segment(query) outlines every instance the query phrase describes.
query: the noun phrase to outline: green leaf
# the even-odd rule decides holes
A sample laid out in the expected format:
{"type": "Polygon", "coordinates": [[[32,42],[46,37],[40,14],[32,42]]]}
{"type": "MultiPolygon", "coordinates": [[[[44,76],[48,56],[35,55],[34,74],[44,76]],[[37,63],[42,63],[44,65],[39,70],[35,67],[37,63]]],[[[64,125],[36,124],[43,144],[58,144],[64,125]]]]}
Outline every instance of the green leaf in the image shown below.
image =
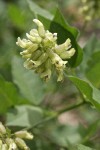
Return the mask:
{"type": "Polygon", "coordinates": [[[86,69],[86,74],[85,72],[87,79],[88,77],[88,80],[92,82],[94,86],[96,86],[98,89],[100,86],[100,70],[99,72],[100,68],[100,51],[94,53],[93,54],[88,62],[88,65],[86,69]]]}
{"type": "MultiPolygon", "coordinates": [[[[66,29],[68,33],[69,30],[70,33],[69,34],[72,34],[74,38],[78,38],[77,37],[79,33],[78,30],[74,27],[70,26],[66,21],[58,8],[57,7],[55,14],[54,15],[53,22],[51,23],[55,23],[54,22],[59,24],[57,25],[59,25],[66,29]]],[[[51,24],[51,26],[52,26],[52,25],[51,24]]],[[[69,35],[69,36],[70,36],[71,35],[69,35]]],[[[62,37],[63,37],[63,36],[62,35],[62,37]]],[[[62,41],[63,41],[63,40],[62,39],[62,41]]]]}
{"type": "Polygon", "coordinates": [[[85,100],[89,101],[90,102],[99,110],[100,110],[100,91],[94,87],[94,86],[89,83],[87,82],[89,81],[85,81],[81,79],[74,76],[68,76],[68,77],[75,85],[79,90],[83,96],[85,100]]]}
{"type": "Polygon", "coordinates": [[[43,113],[42,109],[38,108],[40,107],[35,107],[28,105],[21,105],[23,106],[18,106],[14,108],[16,109],[13,109],[9,112],[7,114],[7,120],[6,124],[9,126],[13,126],[26,127],[31,127],[35,125],[43,119],[43,113]]]}
{"type": "Polygon", "coordinates": [[[94,34],[90,39],[86,45],[83,50],[84,50],[84,53],[83,60],[80,66],[79,73],[82,76],[88,78],[89,81],[93,83],[92,84],[98,88],[100,87],[100,72],[97,70],[100,70],[100,43],[99,41],[95,36],[94,34]]]}
{"type": "Polygon", "coordinates": [[[46,18],[41,15],[38,15],[38,19],[42,22],[46,30],[49,30],[50,29],[51,21],[51,20],[46,18]]]}
{"type": "Polygon", "coordinates": [[[76,51],[75,55],[71,58],[73,59],[70,59],[69,64],[73,67],[75,67],[79,65],[82,60],[82,50],[77,43],[76,40],[78,34],[78,30],[68,25],[62,15],[60,11],[57,9],[53,20],[52,21],[50,27],[50,31],[54,33],[56,32],[58,35],[58,44],[60,44],[64,42],[66,42],[64,41],[68,38],[70,38],[72,42],[72,47],[74,47],[76,51]]]}
{"type": "Polygon", "coordinates": [[[82,143],[84,143],[88,141],[93,137],[95,136],[100,127],[100,119],[97,120],[88,127],[86,131],[85,135],[82,140],[82,143]]]}
{"type": "Polygon", "coordinates": [[[53,15],[51,13],[40,7],[35,3],[31,0],[27,0],[27,2],[31,11],[35,14],[38,15],[43,16],[43,17],[48,19],[49,17],[50,21],[53,17],[53,15]]]}
{"type": "Polygon", "coordinates": [[[96,150],[94,149],[93,149],[84,145],[80,144],[78,145],[74,147],[73,146],[73,150],[96,150]]]}
{"type": "Polygon", "coordinates": [[[79,142],[81,140],[81,136],[79,132],[78,131],[78,126],[61,125],[57,124],[54,129],[51,130],[50,135],[52,140],[57,144],[64,147],[69,147],[69,145],[72,145],[79,142]]]}
{"type": "Polygon", "coordinates": [[[43,85],[42,81],[39,76],[32,71],[28,70],[24,68],[22,59],[16,56],[13,58],[12,65],[12,71],[13,79],[16,84],[19,88],[21,93],[25,98],[31,102],[36,105],[40,104],[43,99],[45,95],[44,85],[43,85]]]}
{"type": "Polygon", "coordinates": [[[92,56],[94,52],[97,52],[100,48],[99,49],[100,45],[100,44],[95,35],[92,35],[92,36],[89,41],[88,41],[83,49],[84,53],[83,58],[83,60],[80,66],[82,72],[85,72],[86,68],[87,68],[88,62],[89,61],[91,56],[92,56]]]}
{"type": "Polygon", "coordinates": [[[24,103],[25,102],[23,98],[19,95],[17,90],[14,84],[10,82],[5,81],[3,78],[3,77],[0,76],[0,113],[5,113],[8,109],[8,108],[17,104],[24,103]]]}

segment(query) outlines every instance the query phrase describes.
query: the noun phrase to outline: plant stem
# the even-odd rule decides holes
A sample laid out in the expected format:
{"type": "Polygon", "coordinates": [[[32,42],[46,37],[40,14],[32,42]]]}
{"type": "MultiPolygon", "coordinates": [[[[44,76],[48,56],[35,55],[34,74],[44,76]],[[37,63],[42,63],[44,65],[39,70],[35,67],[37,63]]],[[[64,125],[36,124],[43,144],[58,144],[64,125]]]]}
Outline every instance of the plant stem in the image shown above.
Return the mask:
{"type": "Polygon", "coordinates": [[[65,112],[72,110],[81,106],[87,103],[86,101],[82,101],[81,103],[74,105],[71,106],[63,109],[57,112],[54,112],[54,114],[52,116],[45,119],[39,122],[32,127],[33,128],[38,126],[51,120],[58,117],[59,115],[65,112]]]}
{"type": "Polygon", "coordinates": [[[86,101],[82,101],[81,103],[74,105],[71,106],[63,109],[58,112],[57,114],[59,115],[65,112],[72,110],[85,104],[86,104],[86,101]]]}

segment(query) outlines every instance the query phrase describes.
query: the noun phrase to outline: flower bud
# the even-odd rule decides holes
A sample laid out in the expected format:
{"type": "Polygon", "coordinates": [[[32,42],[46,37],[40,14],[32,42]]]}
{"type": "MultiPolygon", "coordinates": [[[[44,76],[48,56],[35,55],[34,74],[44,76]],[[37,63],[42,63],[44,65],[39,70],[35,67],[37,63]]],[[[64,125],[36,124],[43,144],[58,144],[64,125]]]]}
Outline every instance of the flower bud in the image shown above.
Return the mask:
{"type": "Polygon", "coordinates": [[[23,139],[17,137],[16,139],[15,137],[15,142],[19,148],[26,150],[29,150],[29,148],[24,141],[25,140],[21,140],[23,139]]]}
{"type": "Polygon", "coordinates": [[[61,68],[64,67],[67,62],[68,61],[64,61],[58,56],[60,55],[58,55],[51,50],[49,50],[49,56],[51,59],[53,65],[54,63],[57,68],[61,68]]]}
{"type": "Polygon", "coordinates": [[[35,37],[30,35],[27,33],[26,34],[27,37],[30,41],[35,42],[36,42],[36,38],[35,37]]]}
{"type": "Polygon", "coordinates": [[[29,140],[33,139],[33,135],[30,133],[26,131],[17,131],[19,132],[15,132],[15,136],[20,138],[27,139],[31,139],[29,140]]]}
{"type": "Polygon", "coordinates": [[[41,65],[35,69],[35,72],[39,74],[43,73],[45,69],[45,65],[43,64],[41,65]]]}
{"type": "Polygon", "coordinates": [[[17,150],[17,146],[13,139],[9,138],[6,139],[6,144],[8,145],[9,149],[7,150],[17,150]]]}
{"type": "Polygon", "coordinates": [[[23,48],[27,47],[26,46],[26,43],[23,41],[22,41],[20,37],[18,37],[18,41],[16,43],[17,45],[23,48]]]}
{"type": "Polygon", "coordinates": [[[29,54],[28,50],[24,50],[23,52],[20,52],[20,55],[25,55],[29,54]]]}
{"type": "Polygon", "coordinates": [[[34,29],[30,30],[30,35],[35,37],[39,36],[37,29],[34,29]]]}
{"type": "Polygon", "coordinates": [[[29,53],[31,53],[37,50],[38,48],[38,44],[33,44],[26,49],[29,53]]]}
{"type": "Polygon", "coordinates": [[[1,121],[0,124],[0,133],[2,134],[6,134],[6,129],[2,123],[1,121]]]}
{"type": "Polygon", "coordinates": [[[41,73],[40,77],[44,79],[46,81],[48,81],[50,79],[51,75],[51,70],[49,69],[48,68],[45,72],[41,73]]]}
{"type": "Polygon", "coordinates": [[[40,36],[40,37],[44,37],[45,35],[45,30],[43,25],[39,20],[35,19],[32,21],[37,24],[38,28],[38,32],[40,36]]]}
{"type": "Polygon", "coordinates": [[[31,58],[32,55],[30,54],[26,54],[28,55],[21,55],[23,56],[21,57],[26,59],[31,58]]]}
{"type": "Polygon", "coordinates": [[[31,59],[35,61],[36,60],[41,56],[42,52],[39,50],[37,50],[33,55],[31,59]]]}
{"type": "Polygon", "coordinates": [[[69,59],[75,54],[75,50],[76,49],[72,48],[68,51],[65,51],[60,54],[60,57],[63,59],[69,59]]]}
{"type": "Polygon", "coordinates": [[[49,56],[45,53],[44,53],[36,60],[38,61],[32,61],[32,60],[30,61],[34,64],[33,65],[35,68],[39,66],[43,63],[45,62],[48,57],[49,56]]]}
{"type": "Polygon", "coordinates": [[[9,149],[7,150],[17,150],[17,146],[16,143],[12,143],[9,145],[9,149]]]}
{"type": "Polygon", "coordinates": [[[24,67],[27,69],[32,69],[34,66],[32,60],[28,59],[24,62],[24,67]]]}
{"type": "Polygon", "coordinates": [[[55,46],[56,42],[56,39],[54,35],[53,37],[53,34],[47,30],[45,34],[45,38],[43,40],[43,46],[46,47],[50,48],[54,46],[55,46]]]}
{"type": "Polygon", "coordinates": [[[24,48],[26,48],[32,45],[32,42],[28,40],[24,39],[22,39],[22,41],[20,37],[18,37],[16,44],[21,47],[24,48]]]}
{"type": "Polygon", "coordinates": [[[65,41],[66,42],[60,45],[56,45],[54,49],[54,51],[58,54],[63,53],[61,52],[65,51],[71,47],[71,40],[69,38],[65,41]]]}
{"type": "Polygon", "coordinates": [[[40,36],[32,36],[27,33],[26,32],[26,37],[27,35],[28,39],[35,43],[41,43],[41,39],[42,40],[40,36]]]}

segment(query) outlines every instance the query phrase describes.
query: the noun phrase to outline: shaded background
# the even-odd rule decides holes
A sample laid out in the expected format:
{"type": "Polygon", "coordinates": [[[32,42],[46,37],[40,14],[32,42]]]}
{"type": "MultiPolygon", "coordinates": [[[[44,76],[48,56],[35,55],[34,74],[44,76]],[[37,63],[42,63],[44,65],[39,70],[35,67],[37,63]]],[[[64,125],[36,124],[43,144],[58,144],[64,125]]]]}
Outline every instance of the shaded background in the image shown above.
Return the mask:
{"type": "MultiPolygon", "coordinates": [[[[23,117],[18,120],[14,122],[14,118],[15,119],[20,116],[22,112],[26,112],[26,116],[30,114],[30,119],[33,120],[32,124],[42,118],[37,110],[25,111],[29,109],[25,104],[31,105],[32,103],[33,106],[38,105],[43,109],[58,110],[68,105],[75,103],[81,99],[78,91],[67,78],[64,83],[57,83],[54,75],[50,82],[46,84],[39,79],[38,79],[37,75],[32,72],[29,73],[23,68],[22,61],[19,55],[20,49],[16,45],[17,36],[24,37],[26,32],[28,32],[34,26],[32,21],[35,16],[30,10],[27,2],[22,0],[0,0],[0,107],[1,121],[2,121],[10,126],[17,125],[16,129],[23,127],[23,117]],[[16,113],[14,107],[18,107],[16,109],[16,113]],[[31,113],[35,114],[36,111],[36,116],[31,113]]],[[[100,124],[98,120],[100,119],[100,113],[91,107],[87,105],[72,111],[67,112],[59,116],[57,120],[55,119],[48,122],[38,128],[35,128],[31,131],[35,134],[35,138],[32,142],[28,143],[34,149],[41,150],[50,149],[58,149],[62,150],[67,148],[70,149],[70,144],[82,143],[100,150],[100,124]]],[[[100,42],[96,39],[100,38],[100,22],[98,17],[93,19],[86,24],[85,18],[86,16],[80,10],[83,6],[82,2],[77,0],[34,0],[34,2],[41,7],[54,13],[56,7],[60,7],[59,8],[70,25],[77,27],[80,31],[80,37],[78,38],[79,44],[83,47],[89,40],[90,46],[85,47],[84,51],[88,54],[88,50],[95,49],[100,50],[100,42]]],[[[94,86],[100,89],[100,53],[98,53],[97,56],[92,55],[91,58],[87,62],[85,70],[85,74],[87,78],[91,81],[94,86]],[[92,63],[94,59],[97,64],[92,63]]],[[[77,75],[81,76],[82,67],[81,66],[76,69],[77,75]]],[[[28,126],[28,120],[26,119],[25,125],[28,126]]],[[[14,130],[16,128],[11,128],[14,130]]]]}

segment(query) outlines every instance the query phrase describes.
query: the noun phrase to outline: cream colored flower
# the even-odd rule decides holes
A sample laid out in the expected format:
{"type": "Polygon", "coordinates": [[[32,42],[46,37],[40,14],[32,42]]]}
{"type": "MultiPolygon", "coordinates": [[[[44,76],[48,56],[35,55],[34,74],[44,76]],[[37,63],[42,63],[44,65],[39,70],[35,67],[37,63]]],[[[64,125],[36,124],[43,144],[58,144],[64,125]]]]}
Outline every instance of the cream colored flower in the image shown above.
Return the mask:
{"type": "Polygon", "coordinates": [[[26,139],[31,140],[33,139],[33,135],[27,131],[25,130],[18,131],[12,134],[10,131],[10,129],[6,129],[2,123],[0,121],[0,150],[18,150],[18,148],[22,149],[23,150],[30,150],[30,149],[26,144],[26,142],[22,139],[26,139]]]}
{"type": "Polygon", "coordinates": [[[15,136],[20,138],[27,139],[31,139],[29,140],[33,139],[33,135],[30,133],[24,130],[25,131],[18,131],[14,133],[15,136]]]}
{"type": "Polygon", "coordinates": [[[58,77],[57,81],[62,81],[63,79],[63,73],[67,63],[68,63],[68,59],[70,59],[74,54],[76,49],[72,48],[71,40],[69,38],[63,43],[59,45],[57,43],[57,33],[52,33],[44,28],[44,26],[38,19],[34,19],[33,22],[37,25],[37,29],[33,29],[28,33],[26,33],[26,35],[27,39],[23,39],[21,40],[19,36],[16,44],[22,48],[23,48],[23,51],[21,52],[20,53],[25,60],[24,65],[25,68],[28,69],[35,70],[35,72],[39,74],[41,78],[42,78],[46,81],[48,81],[53,73],[54,69],[56,72],[58,77]]]}
{"type": "Polygon", "coordinates": [[[30,150],[29,147],[28,147],[23,139],[17,137],[16,139],[15,137],[15,142],[19,148],[23,149],[24,150],[30,150]]]}

